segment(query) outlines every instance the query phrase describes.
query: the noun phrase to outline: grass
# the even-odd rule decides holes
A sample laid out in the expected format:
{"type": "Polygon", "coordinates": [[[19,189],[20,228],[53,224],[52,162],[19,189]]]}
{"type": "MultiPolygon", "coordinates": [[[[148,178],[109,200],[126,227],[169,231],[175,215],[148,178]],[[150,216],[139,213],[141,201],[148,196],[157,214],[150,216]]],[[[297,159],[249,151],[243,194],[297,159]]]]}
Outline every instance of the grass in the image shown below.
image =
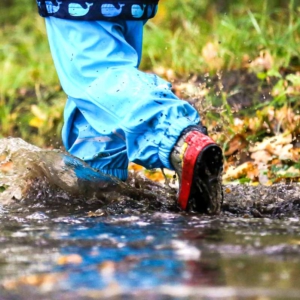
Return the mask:
{"type": "MultiPolygon", "coordinates": [[[[300,45],[300,6],[297,0],[284,1],[274,0],[236,1],[232,4],[223,3],[228,1],[161,0],[158,15],[153,19],[148,21],[145,27],[144,54],[141,66],[143,70],[155,71],[160,75],[171,80],[188,81],[194,73],[213,77],[220,72],[245,69],[256,74],[262,85],[270,78],[277,78],[270,101],[258,105],[255,110],[263,110],[266,105],[281,107],[288,102],[296,107],[299,97],[300,45]]],[[[7,2],[13,3],[9,10],[0,9],[0,136],[19,136],[26,140],[39,146],[49,146],[53,143],[59,143],[63,108],[66,96],[61,90],[49,50],[43,19],[38,16],[35,5],[31,0],[7,2]]],[[[218,94],[207,89],[204,96],[207,108],[213,103],[218,103],[224,108],[215,114],[207,114],[210,121],[222,116],[229,131],[234,118],[233,114],[227,102],[230,93],[222,91],[218,94]]]]}
{"type": "MultiPolygon", "coordinates": [[[[228,10],[223,12],[218,12],[215,5],[197,5],[192,1],[185,1],[180,3],[176,1],[162,1],[160,15],[148,23],[146,27],[145,44],[145,50],[146,58],[143,65],[147,68],[158,66],[165,66],[174,70],[180,75],[186,75],[193,73],[215,72],[217,70],[229,70],[245,67],[252,69],[250,61],[253,61],[263,53],[269,53],[273,59],[271,69],[278,70],[282,67],[288,67],[294,57],[299,58],[300,25],[299,8],[291,1],[282,7],[278,7],[271,1],[252,1],[251,5],[241,4],[239,0],[235,5],[229,5],[228,10]],[[216,54],[206,52],[208,43],[212,45],[210,49],[216,54]]],[[[258,71],[254,65],[253,71],[258,71]]]]}
{"type": "Polygon", "coordinates": [[[62,125],[61,120],[65,96],[62,93],[49,51],[43,19],[40,18],[32,11],[29,15],[20,19],[17,25],[9,24],[2,25],[0,32],[0,69],[2,75],[0,79],[0,136],[19,136],[40,146],[49,146],[49,137],[55,134],[59,137],[59,132],[62,125]],[[37,123],[38,116],[34,113],[34,106],[39,107],[49,118],[40,118],[37,123]]]}

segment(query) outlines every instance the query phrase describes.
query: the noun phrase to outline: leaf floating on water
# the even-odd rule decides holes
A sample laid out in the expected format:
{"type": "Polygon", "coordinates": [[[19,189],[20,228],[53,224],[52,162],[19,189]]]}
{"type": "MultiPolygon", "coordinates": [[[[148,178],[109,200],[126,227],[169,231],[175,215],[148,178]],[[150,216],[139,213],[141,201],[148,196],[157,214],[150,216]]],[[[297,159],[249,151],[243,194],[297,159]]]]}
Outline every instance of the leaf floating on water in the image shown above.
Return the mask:
{"type": "Polygon", "coordinates": [[[98,269],[102,276],[107,277],[112,277],[114,274],[116,270],[116,263],[113,261],[111,261],[107,260],[100,264],[99,263],[98,269]]]}
{"type": "Polygon", "coordinates": [[[8,290],[14,290],[23,285],[38,287],[44,291],[50,291],[54,289],[57,284],[61,279],[65,277],[64,274],[60,273],[50,273],[46,274],[34,274],[18,278],[19,279],[11,280],[7,280],[2,283],[3,287],[8,290]]]}
{"type": "Polygon", "coordinates": [[[71,255],[61,256],[59,257],[57,261],[57,264],[60,265],[77,264],[81,264],[83,260],[81,256],[77,254],[69,254],[71,255]]]}

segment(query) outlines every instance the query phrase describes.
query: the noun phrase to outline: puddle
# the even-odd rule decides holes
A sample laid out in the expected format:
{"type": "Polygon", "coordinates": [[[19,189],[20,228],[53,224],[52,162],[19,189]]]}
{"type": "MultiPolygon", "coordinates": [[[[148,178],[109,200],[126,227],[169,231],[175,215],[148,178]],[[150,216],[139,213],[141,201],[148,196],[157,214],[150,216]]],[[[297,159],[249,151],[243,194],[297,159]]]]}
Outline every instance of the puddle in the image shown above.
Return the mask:
{"type": "Polygon", "coordinates": [[[0,175],[0,184],[6,188],[1,192],[0,221],[0,299],[292,299],[298,299],[300,294],[299,282],[300,270],[300,232],[297,196],[298,186],[275,186],[272,191],[261,187],[262,195],[249,187],[230,187],[230,192],[226,193],[223,211],[219,216],[209,216],[180,212],[176,206],[176,193],[171,189],[159,186],[143,178],[131,177],[128,183],[109,181],[99,186],[94,184],[100,175],[76,162],[65,164],[65,154],[33,148],[16,139],[10,139],[0,153],[2,168],[0,175]],[[89,180],[77,176],[78,169],[89,175],[89,180]],[[285,200],[283,195],[291,195],[292,201],[285,200]],[[16,152],[16,144],[22,150],[16,152]]]}

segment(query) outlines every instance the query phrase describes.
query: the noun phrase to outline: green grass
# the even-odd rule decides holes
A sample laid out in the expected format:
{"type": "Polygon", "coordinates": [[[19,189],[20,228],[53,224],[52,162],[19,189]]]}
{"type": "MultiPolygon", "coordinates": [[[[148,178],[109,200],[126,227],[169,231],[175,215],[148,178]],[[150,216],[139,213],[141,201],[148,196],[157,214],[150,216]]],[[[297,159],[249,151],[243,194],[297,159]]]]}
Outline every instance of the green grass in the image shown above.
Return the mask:
{"type": "MultiPolygon", "coordinates": [[[[245,68],[250,72],[255,72],[263,83],[269,76],[277,75],[280,94],[272,99],[269,105],[281,106],[292,98],[287,96],[286,87],[287,82],[294,87],[299,86],[299,75],[293,70],[300,66],[300,3],[295,0],[285,1],[273,0],[235,1],[231,4],[227,1],[161,0],[158,15],[147,23],[145,27],[143,59],[141,65],[142,70],[156,70],[160,68],[164,77],[169,69],[175,74],[175,78],[185,80],[193,74],[208,74],[212,76],[221,71],[245,68]],[[268,55],[271,62],[267,69],[256,64],[258,58],[268,55]],[[281,71],[284,67],[293,75],[287,80],[281,71]]],[[[54,142],[59,142],[63,107],[66,97],[61,90],[50,53],[43,19],[38,16],[34,1],[29,0],[15,1],[3,1],[11,4],[9,11],[0,6],[0,136],[19,136],[39,146],[48,146],[54,142]]],[[[227,93],[216,95],[208,94],[206,101],[223,104],[226,109],[222,111],[229,125],[233,118],[226,101],[227,93]]],[[[293,101],[297,101],[299,94],[294,96],[293,101]]]]}
{"type": "Polygon", "coordinates": [[[62,93],[50,53],[45,31],[44,20],[36,15],[32,10],[29,14],[21,18],[16,25],[8,23],[2,25],[0,32],[0,69],[2,75],[0,79],[0,136],[19,136],[36,144],[42,146],[49,146],[49,136],[56,134],[58,138],[54,138],[55,142],[60,139],[57,133],[60,129],[62,125],[62,113],[65,97],[62,93]],[[32,111],[32,105],[36,105],[42,109],[49,118],[40,121],[36,127],[30,124],[37,124],[35,119],[37,118],[32,111]],[[59,115],[53,113],[56,119],[52,120],[50,113],[59,111],[59,115]]]}
{"type": "MultiPolygon", "coordinates": [[[[185,1],[162,1],[161,8],[162,17],[152,20],[146,25],[145,44],[145,58],[142,66],[146,68],[153,66],[164,66],[172,69],[182,76],[192,73],[214,72],[218,70],[228,70],[240,68],[245,66],[245,58],[250,61],[254,61],[262,51],[270,53],[273,59],[273,69],[278,70],[282,67],[288,67],[292,58],[300,56],[300,50],[299,46],[300,38],[300,5],[296,6],[293,0],[282,6],[275,5],[273,1],[252,1],[250,5],[241,4],[242,0],[233,5],[229,5],[226,11],[218,12],[215,5],[196,4],[191,0],[185,1]],[[215,64],[203,58],[202,49],[209,43],[214,44],[217,50],[216,57],[220,64],[215,64]]],[[[251,63],[247,67],[251,68],[251,63]]]]}

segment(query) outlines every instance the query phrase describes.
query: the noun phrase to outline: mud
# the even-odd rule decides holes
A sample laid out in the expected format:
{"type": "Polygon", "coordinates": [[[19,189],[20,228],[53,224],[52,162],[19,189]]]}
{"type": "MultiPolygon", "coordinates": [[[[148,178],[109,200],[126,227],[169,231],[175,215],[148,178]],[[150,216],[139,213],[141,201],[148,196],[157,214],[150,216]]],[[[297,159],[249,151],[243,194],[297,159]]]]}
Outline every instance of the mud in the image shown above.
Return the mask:
{"type": "MultiPolygon", "coordinates": [[[[227,94],[226,98],[228,103],[236,115],[250,114],[256,112],[256,106],[272,100],[271,92],[278,81],[278,78],[272,77],[268,77],[268,79],[259,79],[255,73],[250,72],[246,69],[219,72],[215,75],[192,75],[189,81],[191,85],[200,87],[200,89],[208,89],[211,95],[219,95],[223,92],[227,94]]],[[[197,98],[193,100],[193,96],[185,92],[179,96],[187,97],[187,100],[193,103],[198,100],[197,98]]],[[[176,81],[174,84],[174,90],[176,91],[180,90],[181,81],[176,81]]],[[[218,106],[222,105],[221,97],[218,97],[221,102],[219,103],[214,103],[214,106],[218,106]]]]}
{"type": "MultiPolygon", "coordinates": [[[[21,202],[34,203],[48,207],[60,206],[71,207],[78,204],[83,210],[87,209],[91,211],[91,216],[131,214],[137,215],[146,212],[180,212],[181,210],[177,207],[176,200],[176,190],[165,187],[154,183],[146,178],[132,176],[128,182],[129,186],[134,187],[134,193],[129,193],[125,194],[115,193],[102,194],[102,196],[93,198],[75,197],[58,188],[50,187],[46,181],[40,180],[33,182],[30,190],[21,202]],[[156,197],[153,196],[156,192],[156,197]]],[[[264,186],[260,185],[256,186],[237,184],[231,184],[223,186],[224,198],[222,206],[221,216],[251,218],[288,218],[300,216],[300,185],[296,183],[287,184],[281,183],[270,186],[264,186]]]]}
{"type": "MultiPolygon", "coordinates": [[[[10,207],[26,203],[30,206],[64,207],[79,207],[93,211],[97,215],[140,213],[153,211],[170,212],[180,212],[176,202],[177,188],[172,188],[165,184],[155,183],[139,173],[131,171],[127,182],[122,182],[114,178],[110,178],[90,168],[85,164],[63,152],[44,150],[33,146],[19,139],[2,139],[1,162],[0,184],[2,188],[0,195],[2,205],[10,207]]],[[[294,217],[300,214],[300,185],[296,183],[279,183],[270,186],[239,184],[229,184],[223,186],[224,199],[221,214],[228,216],[251,218],[257,218],[268,217],[273,218],[294,217]]]]}

